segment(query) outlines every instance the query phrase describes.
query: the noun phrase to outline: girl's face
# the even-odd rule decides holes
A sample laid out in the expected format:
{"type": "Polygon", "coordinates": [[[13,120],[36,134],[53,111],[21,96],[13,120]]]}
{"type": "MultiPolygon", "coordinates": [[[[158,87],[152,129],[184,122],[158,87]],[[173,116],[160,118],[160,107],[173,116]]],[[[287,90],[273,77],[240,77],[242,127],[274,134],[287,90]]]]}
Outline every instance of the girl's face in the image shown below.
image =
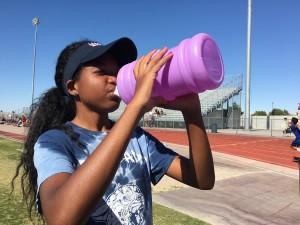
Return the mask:
{"type": "MultiPolygon", "coordinates": [[[[107,53],[99,58],[93,61],[89,62],[82,68],[79,80],[75,82],[74,85],[79,95],[79,102],[77,106],[84,107],[88,110],[94,111],[98,113],[108,113],[116,110],[119,106],[121,99],[116,95],[114,93],[116,86],[116,77],[119,70],[116,59],[108,53],[107,53]]],[[[80,110],[79,107],[76,108],[80,110]]]]}

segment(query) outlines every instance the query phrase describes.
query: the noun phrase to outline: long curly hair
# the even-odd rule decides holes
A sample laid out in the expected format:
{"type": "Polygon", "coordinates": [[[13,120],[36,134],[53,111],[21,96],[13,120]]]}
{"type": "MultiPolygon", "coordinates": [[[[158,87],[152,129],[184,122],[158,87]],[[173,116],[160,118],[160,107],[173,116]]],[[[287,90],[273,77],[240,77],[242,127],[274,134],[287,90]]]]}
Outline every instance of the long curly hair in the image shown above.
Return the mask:
{"type": "MultiPolygon", "coordinates": [[[[28,117],[30,124],[27,133],[19,163],[16,169],[16,173],[11,182],[13,192],[15,185],[16,179],[20,174],[21,182],[21,187],[23,198],[23,202],[27,205],[30,219],[32,220],[32,212],[37,209],[35,202],[36,200],[37,188],[37,172],[33,162],[34,150],[34,146],[40,135],[51,129],[58,129],[63,131],[69,135],[73,141],[78,142],[77,138],[73,131],[70,127],[65,125],[66,122],[72,120],[75,116],[76,112],[75,101],[72,96],[66,96],[63,91],[62,76],[66,65],[71,55],[83,44],[91,40],[83,40],[81,41],[75,42],[69,45],[62,51],[58,57],[54,79],[55,79],[56,86],[48,90],[37,99],[33,103],[30,108],[30,112],[28,117]]],[[[77,81],[80,77],[80,72],[83,66],[79,66],[73,76],[73,80],[77,81]]],[[[40,219],[44,220],[41,216],[40,219]]]]}

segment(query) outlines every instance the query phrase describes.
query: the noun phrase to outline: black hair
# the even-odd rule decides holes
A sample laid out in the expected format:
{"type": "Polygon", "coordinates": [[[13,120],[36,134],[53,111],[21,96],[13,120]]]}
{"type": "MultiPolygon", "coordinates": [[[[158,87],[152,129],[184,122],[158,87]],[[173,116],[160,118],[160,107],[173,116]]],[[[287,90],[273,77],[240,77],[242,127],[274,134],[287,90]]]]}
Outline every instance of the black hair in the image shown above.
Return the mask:
{"type": "MultiPolygon", "coordinates": [[[[16,173],[12,180],[12,191],[14,190],[15,180],[20,174],[21,178],[21,188],[23,196],[23,202],[28,206],[30,219],[32,220],[32,212],[34,208],[36,212],[36,203],[35,205],[37,189],[37,172],[33,162],[34,146],[40,135],[51,129],[58,129],[63,131],[70,136],[73,141],[78,143],[78,138],[73,131],[71,127],[65,125],[66,122],[72,120],[75,116],[76,112],[75,101],[72,96],[65,96],[63,90],[62,77],[64,69],[71,55],[83,44],[91,40],[83,40],[81,41],[72,43],[63,50],[58,57],[54,79],[55,79],[56,86],[48,90],[37,99],[33,103],[30,108],[30,112],[28,118],[29,122],[29,126],[24,144],[23,152],[21,154],[20,161],[16,169],[16,173]]],[[[79,66],[73,76],[73,80],[78,80],[82,66],[79,66]]],[[[44,222],[42,216],[40,219],[44,222]]]]}
{"type": "Polygon", "coordinates": [[[291,119],[292,123],[296,125],[298,123],[298,119],[295,117],[294,117],[291,119]]]}

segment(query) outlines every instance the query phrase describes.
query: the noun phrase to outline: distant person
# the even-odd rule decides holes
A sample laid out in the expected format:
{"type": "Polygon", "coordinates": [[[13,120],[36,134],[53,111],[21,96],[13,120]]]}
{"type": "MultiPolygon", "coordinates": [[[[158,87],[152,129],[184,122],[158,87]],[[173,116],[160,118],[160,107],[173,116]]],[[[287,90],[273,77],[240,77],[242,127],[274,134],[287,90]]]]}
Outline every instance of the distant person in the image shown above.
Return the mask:
{"type": "Polygon", "coordinates": [[[291,134],[292,132],[290,126],[289,128],[289,123],[287,119],[288,118],[284,118],[284,121],[282,125],[281,126],[283,130],[283,134],[291,134]]]}
{"type": "Polygon", "coordinates": [[[298,123],[298,119],[294,117],[293,117],[289,123],[288,124],[291,130],[295,136],[295,140],[291,143],[291,148],[298,151],[299,153],[300,151],[300,125],[298,123]]]}
{"type": "Polygon", "coordinates": [[[156,108],[155,107],[154,114],[155,118],[161,117],[160,116],[160,111],[156,108]]]}
{"type": "Polygon", "coordinates": [[[144,126],[146,127],[150,126],[148,124],[148,115],[146,114],[144,114],[144,126]]]}
{"type": "Polygon", "coordinates": [[[150,124],[150,127],[154,127],[155,125],[155,116],[153,112],[152,111],[151,109],[148,113],[149,115],[149,119],[148,120],[150,124]]]}
{"type": "Polygon", "coordinates": [[[20,127],[21,127],[22,123],[22,119],[20,117],[17,122],[17,126],[20,127]]]}
{"type": "Polygon", "coordinates": [[[114,93],[116,86],[116,77],[120,67],[136,59],[137,52],[134,44],[129,38],[123,38],[106,45],[87,40],[73,43],[65,48],[59,55],[56,67],[55,80],[56,86],[46,91],[31,107],[31,111],[28,117],[30,122],[20,161],[13,182],[20,173],[23,198],[30,208],[38,211],[47,224],[141,224],[148,225],[152,224],[152,204],[151,181],[155,186],[165,174],[188,185],[201,189],[212,189],[215,181],[213,158],[203,121],[198,94],[194,93],[179,97],[172,101],[151,97],[155,78],[159,70],[172,57],[172,53],[167,53],[167,48],[152,51],[138,60],[134,68],[136,83],[134,95],[132,99],[116,122],[109,119],[108,114],[118,109],[121,99],[114,93]],[[190,145],[189,151],[190,157],[180,156],[137,125],[144,114],[155,106],[174,110],[178,110],[182,112],[188,130],[187,135],[190,145]]]}
{"type": "Polygon", "coordinates": [[[21,119],[22,125],[23,127],[25,125],[26,119],[25,115],[22,115],[21,119]]]}

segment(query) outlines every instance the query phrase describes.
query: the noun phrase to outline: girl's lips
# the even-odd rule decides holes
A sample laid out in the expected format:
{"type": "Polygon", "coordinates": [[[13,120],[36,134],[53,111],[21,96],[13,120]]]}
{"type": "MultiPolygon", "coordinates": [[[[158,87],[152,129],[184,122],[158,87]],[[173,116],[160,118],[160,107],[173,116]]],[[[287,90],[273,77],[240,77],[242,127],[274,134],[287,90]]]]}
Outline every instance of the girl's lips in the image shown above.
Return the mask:
{"type": "Polygon", "coordinates": [[[113,99],[113,100],[117,101],[115,100],[120,101],[121,101],[121,99],[117,90],[116,88],[115,90],[111,90],[109,93],[110,95],[113,99]]]}

